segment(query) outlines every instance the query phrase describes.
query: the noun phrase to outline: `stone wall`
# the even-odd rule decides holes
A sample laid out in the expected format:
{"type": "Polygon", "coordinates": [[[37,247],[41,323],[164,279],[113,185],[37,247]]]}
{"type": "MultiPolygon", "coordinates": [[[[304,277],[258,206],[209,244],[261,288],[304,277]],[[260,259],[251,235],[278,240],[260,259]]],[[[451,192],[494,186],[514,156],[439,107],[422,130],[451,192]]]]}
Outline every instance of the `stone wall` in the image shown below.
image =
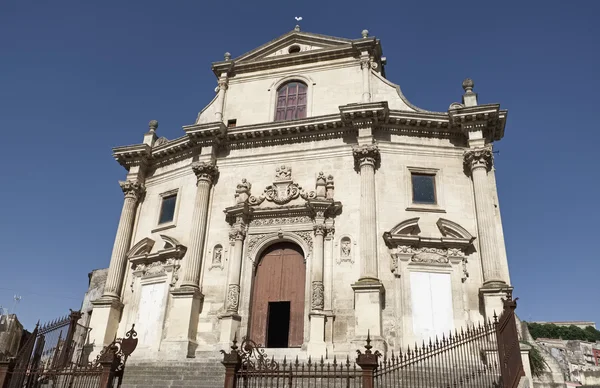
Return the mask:
{"type": "Polygon", "coordinates": [[[23,327],[17,318],[15,314],[4,314],[0,316],[0,360],[4,357],[15,357],[18,351],[23,332],[23,327]]]}
{"type": "Polygon", "coordinates": [[[90,321],[93,308],[92,302],[101,297],[104,290],[104,286],[107,278],[108,268],[103,269],[98,269],[94,270],[88,274],[89,284],[82,303],[81,310],[82,316],[78,322],[80,324],[84,326],[88,326],[90,321]]]}

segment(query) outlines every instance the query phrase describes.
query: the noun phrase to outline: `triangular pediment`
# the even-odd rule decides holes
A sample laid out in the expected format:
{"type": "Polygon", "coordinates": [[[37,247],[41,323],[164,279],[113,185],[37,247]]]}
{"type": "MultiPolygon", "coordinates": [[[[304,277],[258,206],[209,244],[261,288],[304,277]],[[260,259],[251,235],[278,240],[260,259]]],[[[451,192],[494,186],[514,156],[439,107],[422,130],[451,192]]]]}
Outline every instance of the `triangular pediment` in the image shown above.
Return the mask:
{"type": "Polygon", "coordinates": [[[306,52],[348,46],[352,45],[352,40],[348,39],[298,31],[294,30],[275,39],[234,59],[234,62],[239,63],[254,61],[290,55],[300,55],[306,52]]]}

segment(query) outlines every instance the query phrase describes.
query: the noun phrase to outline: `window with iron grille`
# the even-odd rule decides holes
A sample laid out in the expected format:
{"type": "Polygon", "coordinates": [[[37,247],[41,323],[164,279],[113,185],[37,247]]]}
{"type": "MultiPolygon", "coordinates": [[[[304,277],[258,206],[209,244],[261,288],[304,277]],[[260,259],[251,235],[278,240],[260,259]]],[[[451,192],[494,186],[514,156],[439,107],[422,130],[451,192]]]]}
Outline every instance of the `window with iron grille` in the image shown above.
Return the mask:
{"type": "Polygon", "coordinates": [[[292,120],[304,118],[306,117],[307,98],[307,87],[305,84],[298,81],[291,81],[281,86],[277,92],[277,103],[276,108],[275,121],[292,120]]]}

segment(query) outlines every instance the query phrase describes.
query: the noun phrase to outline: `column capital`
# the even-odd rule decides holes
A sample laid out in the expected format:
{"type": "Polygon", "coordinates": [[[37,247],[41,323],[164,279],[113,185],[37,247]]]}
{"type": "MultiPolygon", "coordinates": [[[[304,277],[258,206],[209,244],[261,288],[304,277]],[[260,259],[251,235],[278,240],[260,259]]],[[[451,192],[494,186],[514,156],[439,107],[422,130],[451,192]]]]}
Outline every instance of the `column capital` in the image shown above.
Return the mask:
{"type": "Polygon", "coordinates": [[[313,225],[313,229],[315,233],[316,236],[324,236],[327,230],[326,224],[318,223],[313,225]]]}
{"type": "Polygon", "coordinates": [[[480,148],[476,148],[465,151],[464,156],[464,162],[468,170],[471,171],[477,168],[486,168],[487,171],[491,170],[493,163],[493,156],[491,147],[484,147],[480,148]]]}
{"type": "Polygon", "coordinates": [[[223,76],[218,79],[218,88],[221,90],[227,90],[228,88],[228,80],[227,76],[223,76]]]}
{"type": "Polygon", "coordinates": [[[219,171],[214,161],[206,161],[204,162],[194,162],[192,165],[192,169],[195,174],[197,178],[197,182],[206,181],[211,184],[215,181],[218,175],[219,171]]]}
{"type": "Polygon", "coordinates": [[[120,181],[119,184],[126,198],[132,198],[137,201],[142,197],[145,192],[145,186],[141,183],[137,181],[131,181],[120,181]]]}
{"type": "Polygon", "coordinates": [[[230,242],[235,242],[236,240],[240,240],[240,241],[244,240],[244,239],[246,235],[246,230],[244,226],[242,225],[237,225],[233,227],[232,228],[229,233],[229,238],[230,242]]]}
{"type": "Polygon", "coordinates": [[[366,55],[361,55],[360,60],[361,69],[370,69],[371,67],[371,58],[368,54],[366,55]]]}
{"type": "Polygon", "coordinates": [[[355,161],[355,165],[358,167],[368,164],[378,167],[380,160],[380,152],[378,146],[374,144],[362,144],[364,145],[354,146],[353,149],[353,154],[355,161]]]}

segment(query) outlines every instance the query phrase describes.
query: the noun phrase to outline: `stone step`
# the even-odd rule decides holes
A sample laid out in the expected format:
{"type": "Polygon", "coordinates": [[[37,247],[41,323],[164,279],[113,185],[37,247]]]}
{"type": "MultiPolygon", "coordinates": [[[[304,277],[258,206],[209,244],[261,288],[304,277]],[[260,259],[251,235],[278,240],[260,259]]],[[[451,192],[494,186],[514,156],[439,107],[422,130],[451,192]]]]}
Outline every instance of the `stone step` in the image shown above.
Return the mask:
{"type": "MultiPolygon", "coordinates": [[[[122,388],[162,387],[173,388],[182,387],[215,388],[223,387],[224,383],[225,367],[218,361],[195,360],[187,362],[140,362],[126,365],[122,388]]],[[[403,370],[402,373],[388,374],[378,379],[380,383],[375,386],[444,388],[452,387],[475,388],[492,387],[491,380],[487,375],[482,378],[464,379],[470,370],[444,369],[440,368],[434,369],[423,367],[413,367],[408,370],[403,370]]],[[[301,386],[307,388],[314,388],[328,386],[333,386],[334,380],[325,380],[295,377],[292,386],[301,386]]],[[[287,378],[282,371],[278,380],[279,384],[287,383],[287,378]]],[[[360,378],[359,376],[351,386],[360,388],[360,378]]],[[[268,379],[264,384],[270,384],[277,381],[268,379]]],[[[250,386],[256,384],[257,380],[251,379],[250,386]]],[[[337,385],[342,380],[335,380],[337,385]]],[[[360,367],[357,368],[360,376],[360,367]]]]}

